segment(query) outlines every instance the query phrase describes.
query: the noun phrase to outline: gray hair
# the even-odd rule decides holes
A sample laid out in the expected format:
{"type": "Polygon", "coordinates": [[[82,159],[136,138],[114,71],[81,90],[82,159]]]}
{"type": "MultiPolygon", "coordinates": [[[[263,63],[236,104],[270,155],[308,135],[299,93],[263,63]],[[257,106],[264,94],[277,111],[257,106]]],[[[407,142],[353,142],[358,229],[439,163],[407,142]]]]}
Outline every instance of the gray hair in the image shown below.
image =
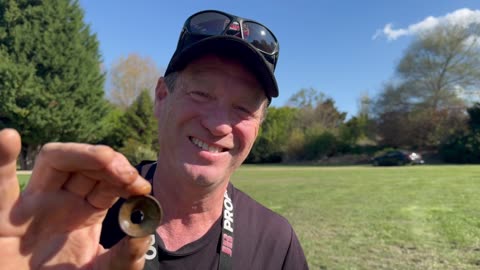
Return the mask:
{"type": "Polygon", "coordinates": [[[168,92],[171,93],[174,91],[178,77],[179,77],[179,73],[177,72],[173,72],[164,77],[164,81],[167,87],[168,92]]]}

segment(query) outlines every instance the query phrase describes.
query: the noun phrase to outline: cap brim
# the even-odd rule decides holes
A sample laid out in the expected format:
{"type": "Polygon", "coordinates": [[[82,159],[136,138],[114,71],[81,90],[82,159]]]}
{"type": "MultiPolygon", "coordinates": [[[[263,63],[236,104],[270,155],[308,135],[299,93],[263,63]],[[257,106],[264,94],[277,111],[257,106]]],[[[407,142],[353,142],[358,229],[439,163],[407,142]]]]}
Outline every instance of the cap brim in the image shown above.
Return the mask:
{"type": "Polygon", "coordinates": [[[239,38],[231,36],[215,36],[203,39],[184,49],[180,52],[176,52],[172,58],[166,71],[165,76],[172,72],[181,70],[186,67],[187,64],[201,56],[211,53],[231,57],[239,60],[245,64],[252,72],[254,74],[265,89],[266,96],[270,101],[272,97],[278,97],[278,86],[273,71],[272,65],[268,63],[260,52],[247,42],[239,38]]]}

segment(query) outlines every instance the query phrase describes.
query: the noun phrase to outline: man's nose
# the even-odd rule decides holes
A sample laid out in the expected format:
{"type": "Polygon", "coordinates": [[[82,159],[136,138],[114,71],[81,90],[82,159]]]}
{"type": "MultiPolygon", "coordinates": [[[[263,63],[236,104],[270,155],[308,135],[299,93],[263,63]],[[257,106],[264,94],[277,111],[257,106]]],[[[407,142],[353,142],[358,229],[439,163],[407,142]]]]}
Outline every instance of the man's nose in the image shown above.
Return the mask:
{"type": "Polygon", "coordinates": [[[217,136],[224,136],[232,132],[232,125],[230,117],[228,111],[216,108],[218,109],[209,112],[204,115],[202,119],[202,125],[211,132],[212,135],[217,136]]]}

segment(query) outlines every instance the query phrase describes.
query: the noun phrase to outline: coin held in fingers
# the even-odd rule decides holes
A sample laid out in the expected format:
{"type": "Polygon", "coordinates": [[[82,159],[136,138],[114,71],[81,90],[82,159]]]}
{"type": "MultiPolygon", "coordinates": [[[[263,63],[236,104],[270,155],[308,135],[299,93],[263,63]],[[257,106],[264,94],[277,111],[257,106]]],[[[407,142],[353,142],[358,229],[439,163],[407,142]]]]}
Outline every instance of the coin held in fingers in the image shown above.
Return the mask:
{"type": "Polygon", "coordinates": [[[123,232],[132,237],[141,237],[153,234],[160,224],[163,214],[160,204],[154,197],[150,195],[144,196],[135,196],[128,199],[123,203],[120,209],[118,219],[119,225],[123,232]]]}

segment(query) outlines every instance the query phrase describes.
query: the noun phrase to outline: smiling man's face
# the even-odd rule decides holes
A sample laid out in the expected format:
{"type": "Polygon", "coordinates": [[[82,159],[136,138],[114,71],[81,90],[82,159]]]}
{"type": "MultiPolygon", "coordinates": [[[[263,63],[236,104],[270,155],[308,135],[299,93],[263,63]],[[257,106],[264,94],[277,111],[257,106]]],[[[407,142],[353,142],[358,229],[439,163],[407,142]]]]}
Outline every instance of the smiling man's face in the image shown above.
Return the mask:
{"type": "Polygon", "coordinates": [[[159,133],[160,153],[158,163],[168,169],[169,176],[206,186],[217,185],[228,180],[235,169],[239,167],[247,156],[253,145],[259,130],[264,111],[264,106],[267,106],[267,99],[261,86],[253,74],[240,63],[236,61],[208,55],[191,62],[179,75],[173,92],[169,93],[165,84],[160,82],[156,90],[155,114],[159,123],[159,133]]]}

